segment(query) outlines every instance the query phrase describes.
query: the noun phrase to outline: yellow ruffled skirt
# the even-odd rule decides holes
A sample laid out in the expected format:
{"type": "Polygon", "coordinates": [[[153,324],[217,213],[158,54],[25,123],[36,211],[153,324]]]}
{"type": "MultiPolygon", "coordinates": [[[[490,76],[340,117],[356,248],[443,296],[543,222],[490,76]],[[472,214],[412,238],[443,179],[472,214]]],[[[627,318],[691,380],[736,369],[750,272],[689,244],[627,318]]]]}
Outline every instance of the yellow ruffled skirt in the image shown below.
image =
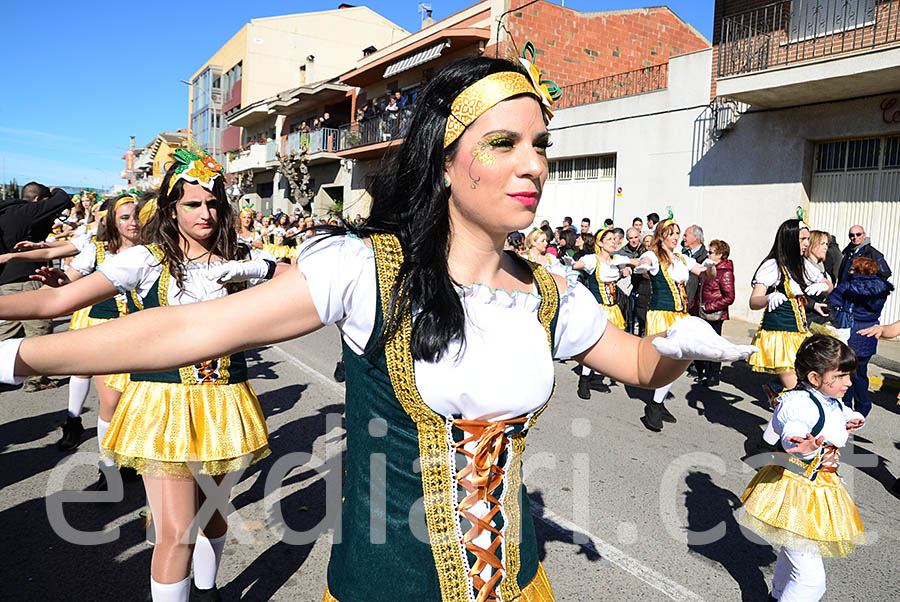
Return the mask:
{"type": "Polygon", "coordinates": [[[618,305],[601,305],[601,307],[607,315],[609,323],[617,327],[622,330],[625,330],[625,320],[620,308],[618,305]]]}
{"type": "Polygon", "coordinates": [[[110,375],[105,379],[104,384],[108,387],[123,393],[130,382],[130,373],[123,373],[121,374],[116,374],[110,375]]]}
{"type": "MultiPolygon", "coordinates": [[[[552,591],[549,580],[542,564],[539,564],[537,572],[534,578],[528,585],[521,589],[521,593],[520,597],[516,598],[516,602],[555,602],[556,600],[552,591]]],[[[322,602],[339,602],[337,598],[333,597],[326,587],[322,602]]]]}
{"type": "Polygon", "coordinates": [[[88,317],[92,306],[89,306],[75,311],[72,315],[70,321],[69,330],[75,330],[97,325],[108,321],[108,319],[102,318],[94,318],[88,317]]]}
{"type": "Polygon", "coordinates": [[[646,335],[648,336],[660,333],[665,333],[673,324],[679,320],[689,316],[688,313],[681,312],[654,310],[648,310],[646,320],[646,335]]]}
{"type": "Polygon", "coordinates": [[[817,552],[823,556],[836,557],[847,557],[857,545],[865,543],[865,534],[862,522],[855,505],[836,473],[819,473],[814,482],[774,464],[762,468],[750,483],[741,497],[744,506],[738,520],[743,525],[774,545],[817,552]]]}
{"type": "Polygon", "coordinates": [[[194,472],[218,475],[244,468],[269,455],[268,434],[264,416],[254,392],[247,382],[224,385],[207,384],[193,385],[139,381],[131,381],[125,388],[101,445],[104,456],[113,459],[117,465],[134,468],[137,472],[189,477],[194,472]]]}
{"type": "Polygon", "coordinates": [[[293,258],[296,254],[296,247],[288,245],[277,245],[268,243],[263,246],[263,249],[271,253],[277,259],[293,258]]]}
{"type": "Polygon", "coordinates": [[[809,337],[812,333],[764,330],[760,328],[756,332],[751,344],[756,346],[761,350],[751,355],[747,361],[753,371],[771,373],[775,374],[794,371],[794,364],[797,351],[804,340],[809,337]]]}

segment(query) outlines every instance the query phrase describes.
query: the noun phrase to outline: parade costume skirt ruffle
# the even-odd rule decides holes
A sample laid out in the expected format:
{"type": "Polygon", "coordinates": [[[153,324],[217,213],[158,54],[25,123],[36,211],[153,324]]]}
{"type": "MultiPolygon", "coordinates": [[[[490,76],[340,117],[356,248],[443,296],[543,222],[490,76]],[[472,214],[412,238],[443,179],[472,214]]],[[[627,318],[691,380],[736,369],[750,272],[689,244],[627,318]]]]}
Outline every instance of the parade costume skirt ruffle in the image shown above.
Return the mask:
{"type": "Polygon", "coordinates": [[[621,309],[618,305],[601,305],[601,307],[607,315],[609,323],[614,325],[620,329],[625,331],[625,321],[621,309]]]}
{"type": "Polygon", "coordinates": [[[91,306],[80,309],[74,312],[70,320],[69,330],[75,330],[89,327],[104,323],[109,320],[105,318],[93,318],[89,317],[91,306]]]}
{"type": "Polygon", "coordinates": [[[752,370],[758,372],[766,372],[775,374],[794,371],[794,364],[797,351],[804,340],[809,337],[812,333],[764,330],[760,328],[756,332],[751,344],[758,347],[760,351],[751,355],[747,360],[752,370]]]}
{"type": "Polygon", "coordinates": [[[108,387],[123,393],[130,382],[130,373],[122,373],[120,374],[116,374],[110,375],[105,379],[104,384],[108,387]]]}
{"type": "Polygon", "coordinates": [[[689,313],[657,310],[648,310],[646,320],[646,336],[667,332],[668,328],[679,320],[689,316],[689,313]]]}
{"type": "Polygon", "coordinates": [[[278,259],[291,258],[296,256],[296,247],[288,245],[278,245],[266,243],[263,248],[278,259]]]}
{"type": "Polygon", "coordinates": [[[774,545],[818,553],[830,557],[847,557],[857,545],[865,543],[866,538],[862,522],[855,505],[836,473],[818,473],[815,482],[778,466],[770,465],[761,468],[740,498],[744,504],[737,521],[774,545]]]}
{"type": "MultiPolygon", "coordinates": [[[[528,585],[521,589],[521,594],[516,600],[516,602],[556,602],[549,580],[543,566],[539,563],[537,572],[532,580],[528,585]]],[[[340,602],[338,599],[332,596],[327,588],[321,602],[340,602]]],[[[458,602],[469,602],[467,600],[458,602]]]]}
{"type": "Polygon", "coordinates": [[[103,456],[113,459],[119,467],[132,467],[139,473],[189,477],[193,472],[218,475],[242,469],[269,455],[267,426],[256,396],[248,382],[220,385],[210,384],[192,385],[139,381],[131,381],[123,392],[105,437],[102,442],[103,456]]]}

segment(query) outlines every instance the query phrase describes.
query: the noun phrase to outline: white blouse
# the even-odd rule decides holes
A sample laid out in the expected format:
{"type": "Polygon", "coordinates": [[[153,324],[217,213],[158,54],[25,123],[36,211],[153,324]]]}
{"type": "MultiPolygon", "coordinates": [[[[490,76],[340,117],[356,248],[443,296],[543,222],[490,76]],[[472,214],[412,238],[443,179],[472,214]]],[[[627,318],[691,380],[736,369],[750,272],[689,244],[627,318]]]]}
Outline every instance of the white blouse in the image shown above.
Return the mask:
{"type": "MultiPolygon", "coordinates": [[[[621,279],[621,273],[620,269],[617,265],[611,264],[599,263],[597,254],[589,254],[581,257],[580,260],[584,265],[584,270],[588,275],[593,275],[600,265],[600,270],[599,279],[603,282],[616,282],[621,279]]],[[[614,261],[620,256],[613,256],[614,261]]]]}
{"type": "MultiPolygon", "coordinates": [[[[673,254],[673,265],[667,268],[670,276],[674,282],[685,283],[689,278],[690,272],[697,264],[696,260],[692,257],[679,254],[673,254]]],[[[641,255],[640,260],[649,259],[651,266],[649,272],[652,276],[659,273],[660,265],[659,259],[653,251],[648,251],[641,255]]]]}
{"type": "MultiPolygon", "coordinates": [[[[759,284],[763,284],[767,287],[774,287],[782,281],[782,274],[778,267],[775,259],[768,259],[759,266],[752,281],[752,285],[759,284]]],[[[815,283],[825,279],[825,275],[812,263],[807,259],[804,258],[804,275],[809,284],[815,283]]],[[[789,283],[793,294],[798,295],[803,294],[803,288],[789,275],[789,283]]]]}
{"type": "MultiPolygon", "coordinates": [[[[426,405],[443,416],[459,415],[466,419],[503,420],[529,414],[540,408],[551,395],[554,381],[553,357],[568,358],[589,349],[604,334],[607,318],[591,293],[572,279],[560,300],[553,355],[549,348],[546,332],[537,319],[541,298],[535,293],[495,290],[481,284],[457,288],[466,316],[465,344],[451,344],[440,360],[433,363],[417,360],[414,365],[417,389],[426,405]]],[[[323,324],[336,324],[349,347],[356,353],[361,354],[374,329],[377,291],[374,252],[361,239],[351,236],[338,236],[305,245],[298,254],[297,267],[306,277],[312,299],[323,324]]]]}
{"type": "MultiPolygon", "coordinates": [[[[781,437],[782,445],[786,448],[796,446],[788,440],[793,437],[805,437],[819,420],[818,410],[805,390],[795,390],[782,393],[779,398],[780,403],[772,419],[772,428],[781,437]]],[[[849,434],[845,424],[852,419],[865,419],[863,415],[845,406],[840,400],[829,398],[807,385],[806,389],[814,395],[822,405],[825,416],[824,429],[818,434],[825,437],[825,443],[842,448],[847,443],[849,434]]],[[[814,452],[803,456],[807,459],[814,457],[814,452]]]]}
{"type": "MultiPolygon", "coordinates": [[[[123,294],[134,289],[141,298],[145,297],[162,272],[162,266],[146,246],[141,245],[124,250],[103,262],[97,269],[123,294]]],[[[187,263],[185,267],[184,290],[172,279],[168,291],[168,305],[182,305],[224,297],[228,292],[223,286],[205,276],[211,267],[221,265],[223,260],[209,262],[205,261],[187,263]]],[[[275,260],[271,253],[251,249],[251,259],[262,259],[275,260]]],[[[248,285],[256,285],[264,280],[249,280],[248,285]]]]}
{"type": "MultiPolygon", "coordinates": [[[[90,242],[82,248],[78,255],[72,258],[70,262],[69,267],[74,269],[83,275],[89,275],[97,268],[96,261],[96,242],[90,242]]],[[[107,250],[104,261],[108,261],[116,255],[107,250]]]]}

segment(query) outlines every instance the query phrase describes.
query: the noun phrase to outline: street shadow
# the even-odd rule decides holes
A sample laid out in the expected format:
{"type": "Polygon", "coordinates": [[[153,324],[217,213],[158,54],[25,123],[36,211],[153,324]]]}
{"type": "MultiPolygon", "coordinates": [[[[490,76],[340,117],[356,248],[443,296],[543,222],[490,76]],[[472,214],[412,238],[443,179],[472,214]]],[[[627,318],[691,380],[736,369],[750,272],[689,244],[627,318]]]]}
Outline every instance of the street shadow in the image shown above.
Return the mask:
{"type": "MultiPolygon", "coordinates": [[[[887,461],[883,457],[860,446],[860,443],[871,443],[870,441],[857,436],[851,435],[847,445],[841,450],[840,461],[856,468],[882,485],[886,491],[891,492],[892,488],[896,482],[898,477],[894,476],[887,467],[887,461]]],[[[900,448],[900,442],[894,444],[900,448]]]]}
{"type": "Polygon", "coordinates": [[[771,408],[763,390],[763,385],[770,382],[777,382],[777,391],[782,390],[777,375],[753,371],[745,361],[739,361],[728,364],[723,364],[721,373],[720,380],[736,388],[752,401],[754,405],[771,412],[771,408]]]}
{"type": "Polygon", "coordinates": [[[699,415],[705,418],[711,423],[723,425],[734,430],[743,435],[745,439],[744,444],[745,454],[749,454],[757,448],[762,432],[760,426],[764,427],[766,420],[754,414],[735,407],[734,404],[745,399],[744,397],[716,389],[694,384],[685,396],[689,407],[695,409],[699,415]]]}
{"type": "MultiPolygon", "coordinates": [[[[877,391],[870,391],[870,398],[873,406],[878,406],[894,414],[900,414],[900,400],[896,391],[886,390],[881,390],[877,391]]],[[[885,377],[891,377],[900,380],[900,376],[896,375],[887,375],[886,373],[885,377]]]]}
{"type": "Polygon", "coordinates": [[[257,397],[264,415],[267,419],[271,417],[293,409],[295,405],[301,401],[303,394],[308,388],[308,384],[293,384],[274,390],[265,392],[257,395],[257,397]]]}
{"type": "Polygon", "coordinates": [[[274,380],[279,377],[273,368],[282,362],[268,360],[264,360],[261,355],[261,349],[245,350],[245,355],[247,362],[247,368],[248,380],[274,380]]]}
{"type": "Polygon", "coordinates": [[[591,540],[584,543],[577,542],[575,532],[557,523],[544,515],[544,503],[542,494],[539,489],[528,493],[532,515],[535,519],[534,524],[538,550],[538,557],[541,562],[545,560],[547,553],[547,543],[557,541],[577,547],[577,555],[583,555],[592,562],[603,559],[601,555],[591,540]]]}
{"type": "Polygon", "coordinates": [[[734,513],[741,504],[739,499],[734,493],[715,484],[709,474],[692,470],[685,479],[688,489],[685,495],[685,506],[688,512],[688,546],[689,550],[720,564],[740,587],[742,602],[754,602],[767,599],[769,590],[762,568],[770,565],[778,559],[769,545],[756,543],[745,536],[735,518],[734,513]]]}

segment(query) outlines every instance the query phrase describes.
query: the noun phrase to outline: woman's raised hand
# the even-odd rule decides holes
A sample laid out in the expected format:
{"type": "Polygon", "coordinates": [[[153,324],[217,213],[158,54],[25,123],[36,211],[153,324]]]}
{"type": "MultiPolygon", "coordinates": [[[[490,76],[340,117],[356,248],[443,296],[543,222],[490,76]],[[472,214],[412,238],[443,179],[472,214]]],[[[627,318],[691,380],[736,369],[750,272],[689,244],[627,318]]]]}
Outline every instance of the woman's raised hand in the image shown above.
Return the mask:
{"type": "Polygon", "coordinates": [[[747,358],[752,354],[759,351],[757,347],[750,345],[736,345],[716,333],[706,321],[694,316],[681,319],[668,329],[666,337],[656,337],[652,342],[657,351],[662,355],[669,358],[682,360],[735,361],[747,358]]]}
{"type": "Polygon", "coordinates": [[[48,286],[57,287],[71,283],[67,275],[62,271],[57,268],[43,266],[35,270],[35,274],[29,276],[30,279],[39,281],[48,286]]]}

